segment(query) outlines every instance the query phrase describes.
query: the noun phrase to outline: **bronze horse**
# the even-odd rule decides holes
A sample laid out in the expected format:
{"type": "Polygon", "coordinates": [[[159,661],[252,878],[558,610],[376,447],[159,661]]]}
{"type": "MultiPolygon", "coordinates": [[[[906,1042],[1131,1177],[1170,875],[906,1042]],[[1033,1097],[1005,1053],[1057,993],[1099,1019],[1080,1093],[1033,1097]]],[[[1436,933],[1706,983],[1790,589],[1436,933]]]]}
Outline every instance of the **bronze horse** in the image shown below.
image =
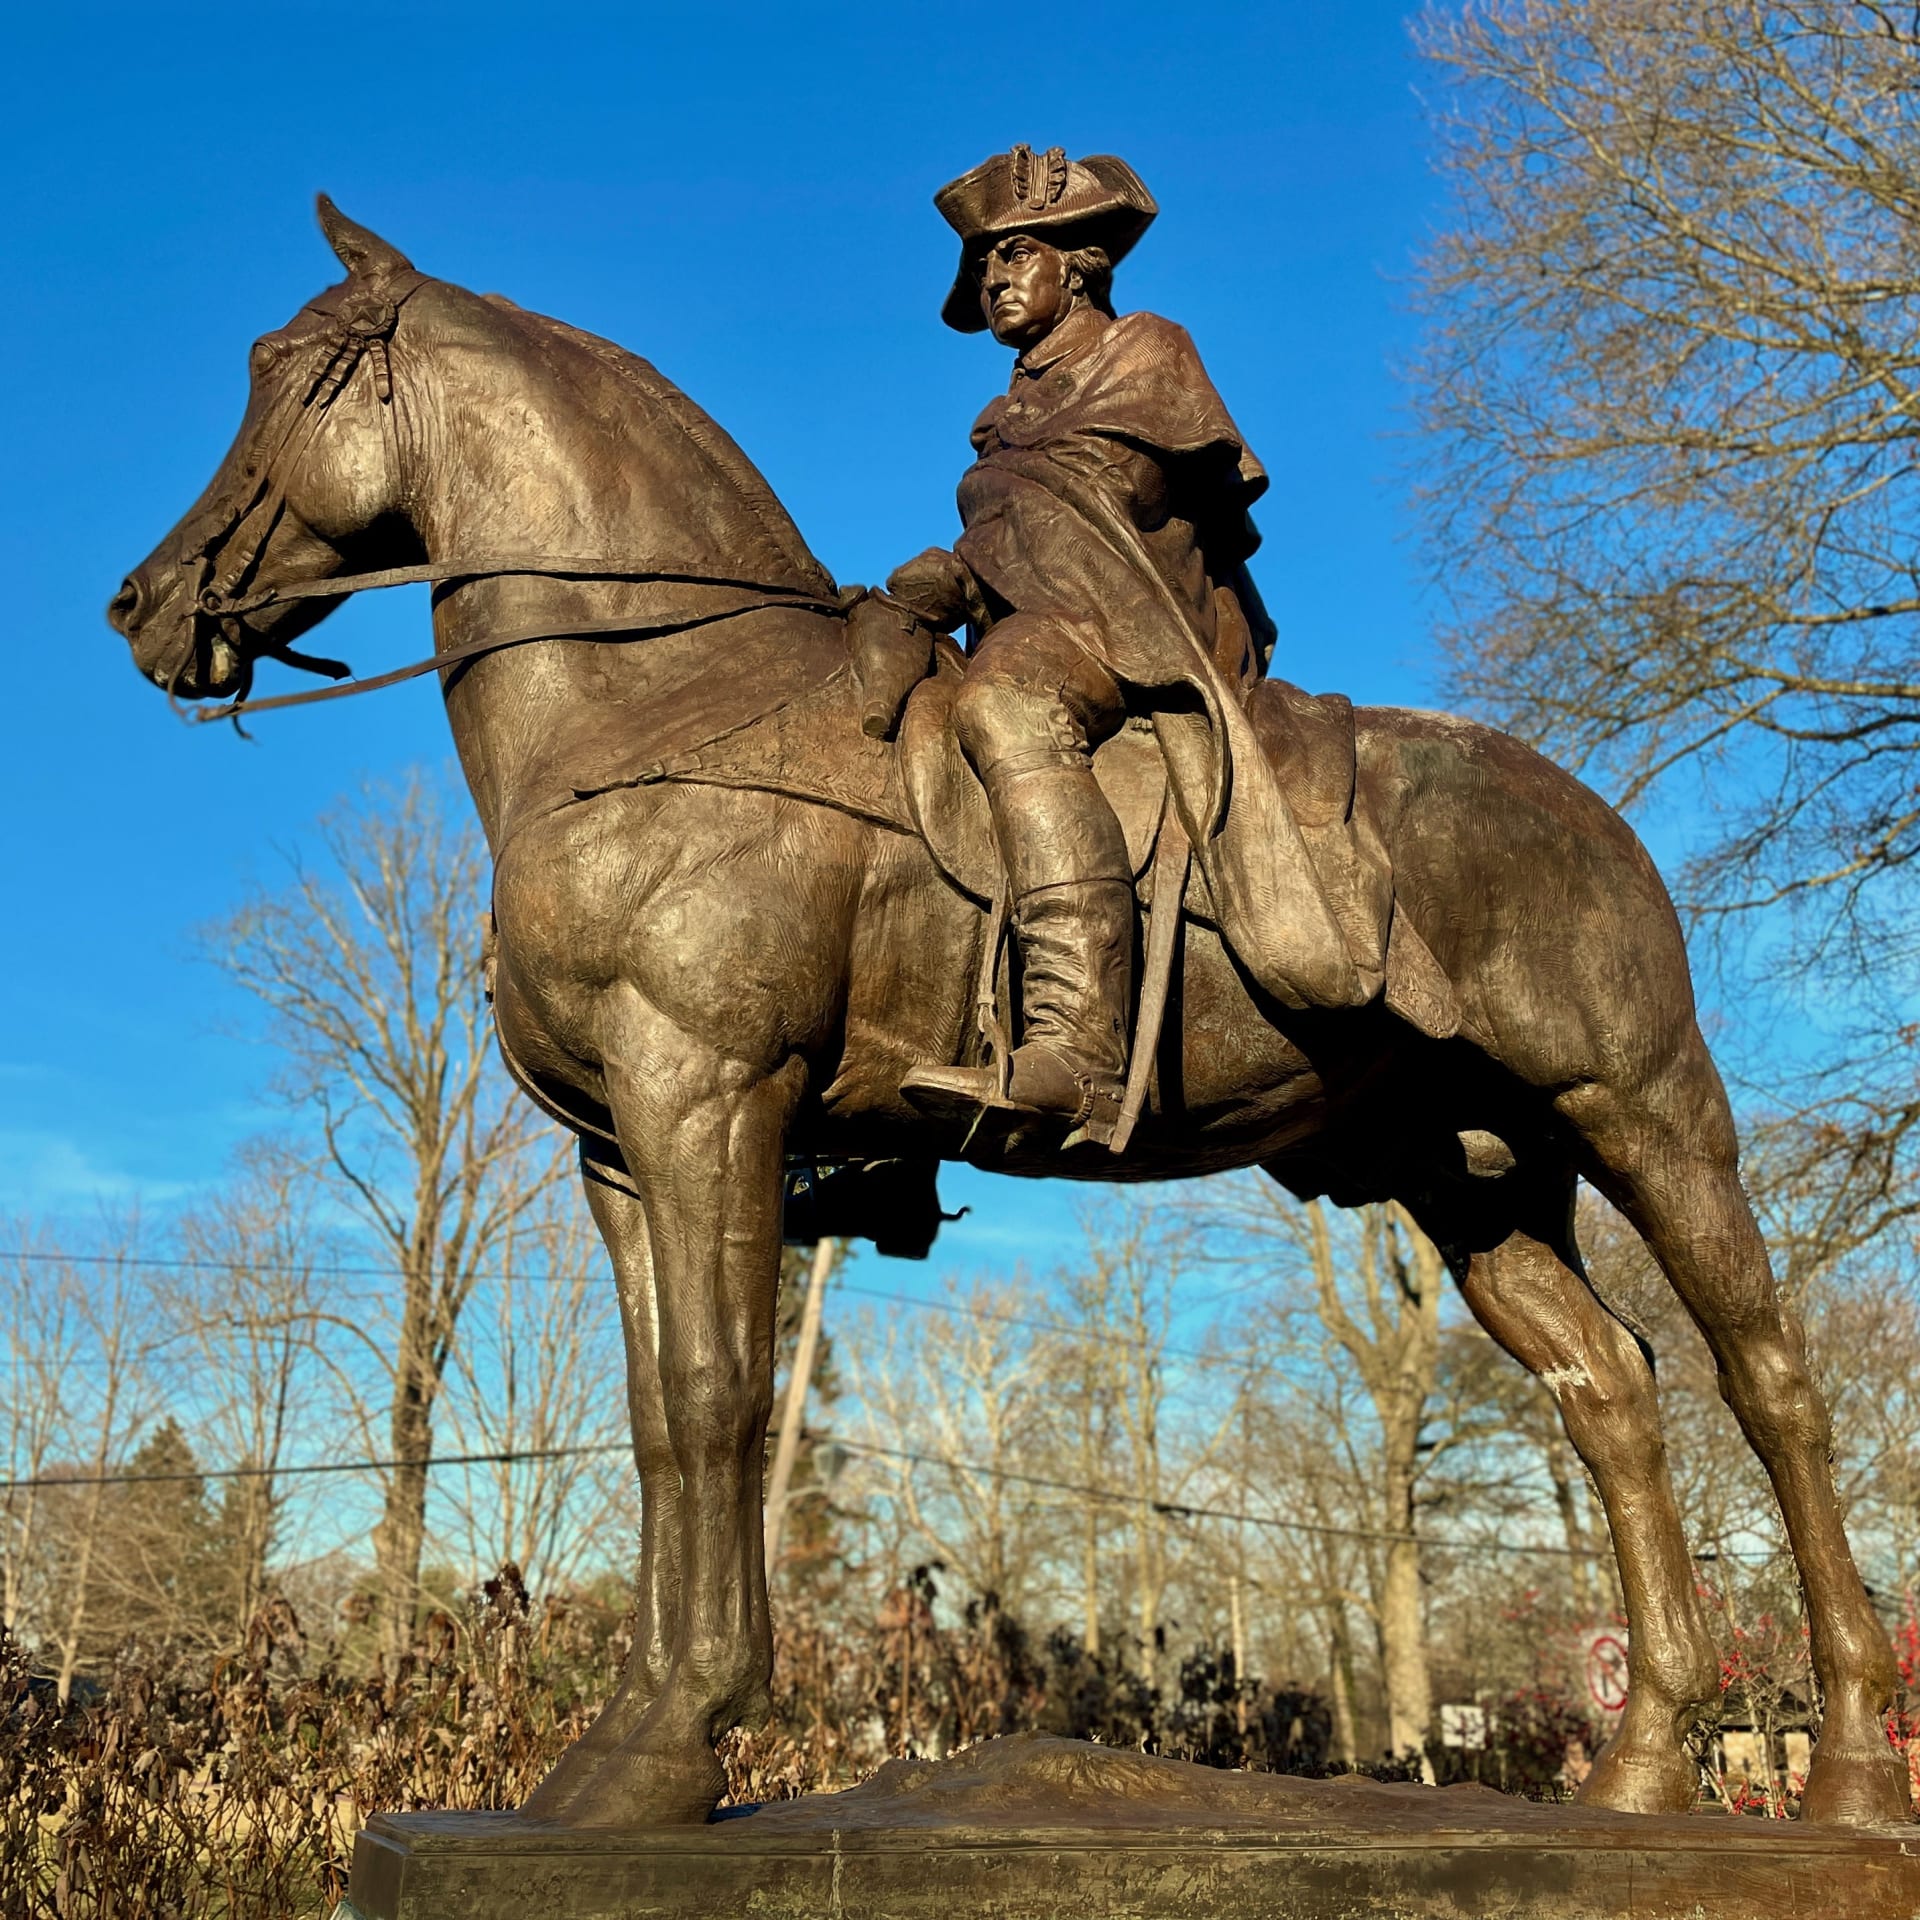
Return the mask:
{"type": "Polygon", "coordinates": [[[566,326],[431,278],[322,202],[323,225],[349,276],[254,346],[248,414],[201,502],[128,578],[109,611],[145,676],[186,700],[235,694],[335,604],[335,586],[436,578],[435,639],[453,737],[495,857],[496,1015],[508,1055],[562,1110],[607,1116],[582,1156],[621,1298],[643,1515],[642,1630],[628,1672],[597,1722],[537,1792],[528,1811],[585,1826],[703,1820],[723,1789],[713,1741],[763,1702],[772,1663],[759,1513],[785,1157],[926,1154],[1014,1172],[1160,1180],[1258,1164],[1295,1191],[1403,1200],[1444,1250],[1472,1311],[1498,1342],[1552,1387],[1613,1527],[1631,1623],[1630,1701],[1580,1798],[1615,1809],[1683,1810],[1697,1795],[1687,1738],[1718,1697],[1718,1674],[1672,1492],[1647,1358],[1585,1281],[1571,1227],[1576,1178],[1584,1175],[1635,1225],[1713,1346],[1725,1396],[1772,1478],[1803,1582],[1825,1721],[1803,1804],[1808,1818],[1857,1823],[1908,1818],[1907,1780],[1882,1731],[1896,1669],[1851,1557],[1828,1465],[1829,1419],[1740,1184],[1730,1107],[1697,1025],[1680,927],[1654,866],[1624,822],[1573,778],[1505,735],[1453,718],[1388,708],[1358,712],[1356,803],[1390,850],[1395,896],[1454,987],[1462,1030],[1435,1041],[1387,1010],[1296,1013],[1267,1000],[1204,924],[1184,932],[1158,1101],[1121,1159],[1027,1155],[1003,1140],[944,1132],[899,1097],[904,1068],[963,1056],[989,914],[943,875],[922,838],[841,806],[762,788],[608,774],[665,710],[752,697],[800,662],[845,657],[846,627],[833,587],[758,474],[721,431],[643,361],[566,326]],[[1497,1136],[1508,1152],[1470,1160],[1461,1137],[1497,1136]]]}

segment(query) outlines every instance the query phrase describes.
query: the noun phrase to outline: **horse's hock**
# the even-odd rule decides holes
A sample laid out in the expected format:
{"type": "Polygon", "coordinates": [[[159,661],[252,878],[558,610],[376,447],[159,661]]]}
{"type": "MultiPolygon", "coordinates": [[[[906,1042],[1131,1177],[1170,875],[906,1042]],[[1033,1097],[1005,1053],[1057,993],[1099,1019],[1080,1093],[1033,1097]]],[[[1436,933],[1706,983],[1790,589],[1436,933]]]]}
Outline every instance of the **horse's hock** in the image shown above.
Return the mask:
{"type": "Polygon", "coordinates": [[[1132,1920],[1375,1920],[1907,1920],[1920,1911],[1920,1859],[1898,1831],[1846,1834],[1748,1818],[1636,1816],[1519,1801],[1476,1786],[1440,1788],[1234,1773],[1057,1738],[1018,1734],[935,1763],[893,1762],[864,1787],[728,1813],[706,1827],[614,1832],[556,1828],[509,1814],[378,1815],[358,1839],[349,1896],[334,1920],[502,1920],[563,1914],[570,1920],[815,1920],[1065,1920],[1122,1914],[1132,1920]]]}

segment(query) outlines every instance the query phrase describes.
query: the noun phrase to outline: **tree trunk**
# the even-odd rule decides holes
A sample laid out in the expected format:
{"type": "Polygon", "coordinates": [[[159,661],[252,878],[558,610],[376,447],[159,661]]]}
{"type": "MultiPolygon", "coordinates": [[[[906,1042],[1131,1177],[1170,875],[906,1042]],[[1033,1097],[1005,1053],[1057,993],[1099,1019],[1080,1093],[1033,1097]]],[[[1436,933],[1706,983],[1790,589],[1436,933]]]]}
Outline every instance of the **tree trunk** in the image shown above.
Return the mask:
{"type": "Polygon", "coordinates": [[[1549,1458],[1549,1469],[1556,1508],[1560,1515],[1569,1553],[1570,1581],[1574,1606],[1582,1620],[1592,1617],[1594,1602],[1588,1558],[1590,1551],[1571,1482],[1556,1451],[1549,1458]]]}
{"type": "Polygon", "coordinates": [[[1161,1587],[1159,1539],[1160,1517],[1149,1501],[1143,1499],[1139,1506],[1137,1522],[1137,1615],[1142,1673],[1150,1688],[1158,1684],[1158,1655],[1159,1603],[1161,1587]]]}
{"type": "Polygon", "coordinates": [[[1433,1711],[1418,1541],[1413,1538],[1414,1476],[1411,1458],[1389,1456],[1387,1471],[1387,1518],[1394,1537],[1387,1545],[1380,1604],[1389,1753],[1396,1760],[1417,1755],[1423,1778],[1433,1778],[1425,1747],[1433,1711]]]}
{"type": "Polygon", "coordinates": [[[764,1518],[764,1557],[769,1580],[777,1569],[793,1470],[804,1422],[806,1402],[818,1343],[826,1286],[837,1259],[837,1242],[824,1238],[817,1243],[811,1264],[808,1288],[779,1429],[775,1455],[765,1495],[764,1518]]]}
{"type": "Polygon", "coordinates": [[[1082,1567],[1084,1620],[1083,1631],[1084,1644],[1088,1654],[1097,1656],[1100,1650],[1099,1540],[1098,1504],[1090,1500],[1086,1503],[1083,1542],[1083,1563],[1082,1567]]]}
{"type": "Polygon", "coordinates": [[[97,1480],[105,1471],[104,1454],[96,1466],[96,1483],[89,1491],[85,1521],[74,1568],[72,1594],[61,1645],[61,1658],[57,1676],[57,1699],[63,1709],[68,1705],[87,1619],[89,1587],[105,1489],[97,1480]]]}
{"type": "Polygon", "coordinates": [[[1229,1576],[1229,1614],[1231,1649],[1234,1670],[1236,1723],[1241,1736],[1246,1734],[1248,1722],[1248,1704],[1244,1686],[1246,1674],[1246,1652],[1240,1571],[1236,1568],[1229,1576]]]}
{"type": "Polygon", "coordinates": [[[232,1623],[236,1636],[243,1641],[264,1600],[267,1583],[267,1565],[275,1519],[274,1481],[266,1476],[271,1468],[255,1468],[263,1477],[239,1481],[236,1501],[238,1521],[233,1542],[239,1565],[232,1571],[235,1617],[232,1623]]]}
{"type": "Polygon", "coordinates": [[[1355,1715],[1352,1652],[1344,1606],[1336,1602],[1329,1611],[1329,1660],[1332,1728],[1335,1751],[1342,1763],[1350,1770],[1358,1764],[1358,1745],[1355,1715]]]}
{"type": "Polygon", "coordinates": [[[377,1585],[378,1649],[383,1662],[396,1663],[411,1650],[420,1590],[420,1576],[426,1529],[426,1508],[432,1435],[430,1399],[418,1379],[405,1383],[395,1395],[390,1428],[394,1466],[388,1474],[382,1516],[373,1535],[377,1585]]]}

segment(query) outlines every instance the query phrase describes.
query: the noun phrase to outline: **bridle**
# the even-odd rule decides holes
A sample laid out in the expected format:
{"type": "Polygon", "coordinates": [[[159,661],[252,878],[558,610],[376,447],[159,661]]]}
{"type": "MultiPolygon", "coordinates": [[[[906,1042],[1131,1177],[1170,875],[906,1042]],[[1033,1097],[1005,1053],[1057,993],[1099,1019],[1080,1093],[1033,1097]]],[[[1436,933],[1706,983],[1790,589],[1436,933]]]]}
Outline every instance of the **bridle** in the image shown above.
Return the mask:
{"type": "Polygon", "coordinates": [[[403,305],[429,278],[407,268],[370,281],[354,277],[330,306],[308,306],[333,322],[319,341],[323,356],[305,387],[288,382],[263,433],[273,450],[241,467],[249,488],[214,504],[183,535],[179,563],[193,578],[190,644],[165,689],[184,717],[205,723],[368,693],[505,649],[543,640],[657,637],[775,608],[843,615],[860,590],[830,593],[702,573],[630,567],[617,560],[569,556],[493,555],[312,578],[249,590],[287,506],[287,491],[332,406],[363,362],[369,364],[384,423],[394,394],[389,349],[403,305]],[[511,576],[672,585],[736,591],[739,600],[650,622],[629,617],[486,636],[372,677],[350,680],[346,663],[302,653],[246,629],[249,616],[302,600],[340,598],[360,591],[511,576]],[[178,708],[175,688],[190,663],[210,661],[213,638],[222,639],[240,662],[241,683],[233,698],[217,707],[178,708]],[[253,701],[248,699],[255,660],[262,656],[345,683],[253,701]]]}

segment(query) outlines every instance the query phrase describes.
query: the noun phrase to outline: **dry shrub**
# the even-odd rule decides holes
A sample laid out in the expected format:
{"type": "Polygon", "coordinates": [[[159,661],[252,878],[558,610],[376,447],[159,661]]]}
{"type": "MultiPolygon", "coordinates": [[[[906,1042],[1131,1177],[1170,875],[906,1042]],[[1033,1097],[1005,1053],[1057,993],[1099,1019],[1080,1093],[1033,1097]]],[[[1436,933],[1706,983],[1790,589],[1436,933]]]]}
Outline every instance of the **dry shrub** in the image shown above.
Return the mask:
{"type": "MultiPolygon", "coordinates": [[[[344,1891],[355,1832],[373,1810],[511,1808],[523,1799],[610,1692],[631,1647],[629,1621],[583,1598],[536,1605],[508,1566],[460,1611],[432,1613],[396,1672],[350,1672],[333,1646],[313,1654],[284,1601],[257,1616],[244,1651],[206,1668],[156,1649],[127,1648],[108,1681],[62,1708],[16,1647],[0,1639],[0,1912],[9,1920],[272,1920],[327,1913],[344,1891]]],[[[894,1754],[936,1755],[999,1734],[1031,1727],[1218,1764],[1312,1773],[1326,1769],[1326,1716],[1311,1694],[1266,1692],[1235,1677],[1230,1659],[1202,1652],[1163,1695],[1124,1656],[1090,1654],[1066,1634],[1039,1645],[992,1603],[973,1603],[950,1625],[936,1624],[932,1572],[921,1569],[869,1625],[828,1624],[797,1609],[779,1638],[770,1722],[729,1736],[722,1749],[734,1804],[856,1784],[894,1754]]]]}
{"type": "Polygon", "coordinates": [[[244,1652],[201,1671],[129,1648],[99,1697],[63,1710],[13,1646],[0,1648],[0,1911],[11,1920],[266,1920],[327,1911],[344,1890],[354,1833],[373,1809],[512,1807],[590,1720],[626,1656],[625,1626],[605,1609],[579,1603],[534,1609],[511,1568],[459,1615],[431,1615],[410,1656],[386,1677],[345,1672],[332,1649],[313,1661],[284,1603],[258,1615],[244,1652]]]}

